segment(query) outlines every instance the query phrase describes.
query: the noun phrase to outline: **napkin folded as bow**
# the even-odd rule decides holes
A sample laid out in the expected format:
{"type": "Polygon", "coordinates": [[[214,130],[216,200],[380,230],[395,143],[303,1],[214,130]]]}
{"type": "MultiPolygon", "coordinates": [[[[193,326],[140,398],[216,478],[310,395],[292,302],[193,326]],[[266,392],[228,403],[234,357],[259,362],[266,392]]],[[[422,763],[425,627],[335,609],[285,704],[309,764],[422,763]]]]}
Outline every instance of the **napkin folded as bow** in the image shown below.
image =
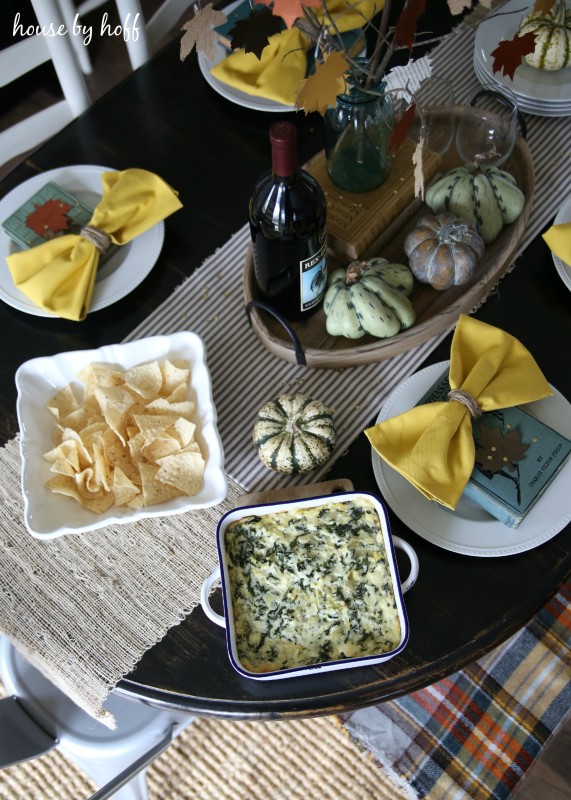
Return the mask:
{"type": "MultiPolygon", "coordinates": [[[[446,402],[426,403],[376,425],[364,431],[373,447],[381,457],[427,497],[451,509],[455,508],[470,477],[475,463],[475,447],[473,438],[471,413],[467,405],[454,398],[446,402]]],[[[500,329],[465,315],[461,315],[452,339],[449,379],[452,390],[461,390],[469,405],[474,399],[481,412],[516,406],[552,395],[552,391],[531,354],[518,340],[500,329]]]]}
{"type": "Polygon", "coordinates": [[[142,169],[128,169],[124,171],[102,173],[103,195],[89,223],[93,238],[85,238],[88,234],[70,234],[55,238],[36,247],[7,256],[6,260],[16,286],[36,305],[64,318],[77,321],[84,319],[91,304],[100,252],[93,239],[107,238],[111,244],[123,245],[182,207],[176,192],[157,175],[142,169]]]}
{"type": "MultiPolygon", "coordinates": [[[[241,49],[233,52],[210,70],[212,76],[224,83],[248,94],[291,106],[295,104],[300,82],[306,77],[307,65],[307,50],[310,45],[308,37],[295,26],[270,37],[259,59],[256,54],[241,49]]],[[[381,10],[384,4],[383,0],[377,4],[372,0],[358,0],[350,3],[346,0],[333,0],[326,5],[329,13],[333,18],[338,32],[343,33],[361,28],[373,15],[381,10]]],[[[319,8],[312,9],[319,17],[319,8]]]]}
{"type": "Polygon", "coordinates": [[[562,260],[566,265],[571,266],[571,222],[551,226],[543,235],[543,238],[552,252],[562,260]]]}

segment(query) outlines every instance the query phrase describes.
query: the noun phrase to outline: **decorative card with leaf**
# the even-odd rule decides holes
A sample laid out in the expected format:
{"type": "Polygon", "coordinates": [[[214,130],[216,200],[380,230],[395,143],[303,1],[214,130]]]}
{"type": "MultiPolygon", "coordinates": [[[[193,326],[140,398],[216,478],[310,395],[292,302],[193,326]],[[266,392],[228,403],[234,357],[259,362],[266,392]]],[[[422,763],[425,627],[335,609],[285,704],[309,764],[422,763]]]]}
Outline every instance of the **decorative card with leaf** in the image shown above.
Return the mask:
{"type": "MultiPolygon", "coordinates": [[[[463,495],[479,505],[509,528],[517,528],[524,518],[557,475],[571,454],[571,441],[519,406],[485,413],[472,424],[476,449],[474,469],[463,495]]],[[[440,377],[420,400],[418,405],[446,400],[450,388],[447,371],[440,377]]]]}
{"type": "Polygon", "coordinates": [[[57,184],[50,182],[43,187],[2,223],[3,229],[10,238],[23,249],[34,247],[58,236],[69,234],[78,234],[83,227],[89,223],[94,211],[57,184]]]}

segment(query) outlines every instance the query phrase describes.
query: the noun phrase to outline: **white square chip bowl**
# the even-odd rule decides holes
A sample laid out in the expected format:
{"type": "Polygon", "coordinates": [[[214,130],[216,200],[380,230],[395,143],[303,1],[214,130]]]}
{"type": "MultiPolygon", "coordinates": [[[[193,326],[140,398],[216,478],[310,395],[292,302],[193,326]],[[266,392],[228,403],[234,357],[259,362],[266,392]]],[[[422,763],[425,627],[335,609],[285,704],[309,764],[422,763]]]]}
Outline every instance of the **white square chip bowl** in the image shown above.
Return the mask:
{"type": "Polygon", "coordinates": [[[48,539],[71,533],[81,533],[117,523],[129,523],[145,518],[173,515],[216,505],[227,495],[227,480],[224,468],[224,454],[217,426],[217,418],[212,396],[211,380],[207,366],[204,344],[195,333],[182,331],[169,335],[154,336],[123,344],[114,344],[91,350],[80,350],[32,359],[21,365],[16,373],[17,411],[20,429],[20,447],[22,459],[21,483],[24,501],[24,516],[27,529],[36,538],[48,539]],[[125,370],[137,365],[167,358],[185,360],[190,364],[189,398],[196,403],[196,438],[204,455],[206,463],[202,487],[197,495],[190,497],[178,497],[164,503],[139,509],[112,507],[100,515],[83,508],[73,499],[50,491],[44,486],[51,476],[50,465],[42,456],[52,449],[55,419],[46,406],[53,395],[69,384],[80,385],[76,377],[80,370],[94,362],[117,365],[125,370]]]}
{"type": "Polygon", "coordinates": [[[388,519],[384,506],[376,496],[365,492],[346,492],[303,499],[236,508],[226,513],[219,522],[217,532],[217,543],[219,559],[219,566],[203,583],[201,594],[201,605],[207,617],[216,624],[226,629],[227,648],[230,661],[235,670],[242,676],[257,680],[274,680],[378,664],[393,658],[405,648],[409,634],[409,626],[402,595],[413,586],[418,576],[419,564],[415,550],[405,540],[390,535],[388,519]],[[356,499],[365,499],[371,502],[379,517],[382,541],[386,553],[392,591],[401,631],[400,641],[392,650],[365,655],[296,666],[265,672],[254,672],[245,667],[241,661],[237,645],[231,586],[225,542],[226,530],[231,523],[249,517],[271,515],[284,511],[295,511],[318,507],[333,503],[343,503],[356,499]],[[221,579],[224,608],[224,615],[220,615],[212,608],[209,598],[212,586],[221,579]],[[410,572],[404,581],[400,582],[394,547],[404,550],[410,563],[410,572]]]}

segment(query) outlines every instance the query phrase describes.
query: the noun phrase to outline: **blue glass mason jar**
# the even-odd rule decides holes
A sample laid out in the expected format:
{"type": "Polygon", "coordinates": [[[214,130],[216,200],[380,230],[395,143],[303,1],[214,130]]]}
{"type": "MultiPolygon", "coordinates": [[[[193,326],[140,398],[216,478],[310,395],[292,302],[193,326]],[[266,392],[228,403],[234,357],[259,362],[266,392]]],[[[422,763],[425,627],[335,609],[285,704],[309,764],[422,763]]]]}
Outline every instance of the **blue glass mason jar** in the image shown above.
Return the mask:
{"type": "Polygon", "coordinates": [[[390,172],[393,159],[387,151],[394,124],[394,110],[391,98],[384,93],[385,85],[382,81],[366,90],[357,86],[351,76],[348,80],[348,92],[337,96],[335,107],[328,107],[324,118],[325,150],[328,174],[335,185],[344,190],[358,193],[374,190],[384,183],[390,172]]]}

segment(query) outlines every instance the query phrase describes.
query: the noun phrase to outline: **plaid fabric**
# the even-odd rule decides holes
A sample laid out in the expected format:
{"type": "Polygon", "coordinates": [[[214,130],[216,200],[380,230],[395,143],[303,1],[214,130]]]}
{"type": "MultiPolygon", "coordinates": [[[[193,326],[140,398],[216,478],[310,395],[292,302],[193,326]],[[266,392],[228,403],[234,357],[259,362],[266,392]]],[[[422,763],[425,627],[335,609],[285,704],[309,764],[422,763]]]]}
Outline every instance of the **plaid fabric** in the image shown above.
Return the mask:
{"type": "Polygon", "coordinates": [[[571,707],[571,583],[570,579],[531,622],[507,642],[467,668],[427,688],[391,702],[343,716],[343,723],[353,738],[386,767],[400,786],[408,787],[410,797],[434,800],[505,800],[511,796],[571,707]]]}

